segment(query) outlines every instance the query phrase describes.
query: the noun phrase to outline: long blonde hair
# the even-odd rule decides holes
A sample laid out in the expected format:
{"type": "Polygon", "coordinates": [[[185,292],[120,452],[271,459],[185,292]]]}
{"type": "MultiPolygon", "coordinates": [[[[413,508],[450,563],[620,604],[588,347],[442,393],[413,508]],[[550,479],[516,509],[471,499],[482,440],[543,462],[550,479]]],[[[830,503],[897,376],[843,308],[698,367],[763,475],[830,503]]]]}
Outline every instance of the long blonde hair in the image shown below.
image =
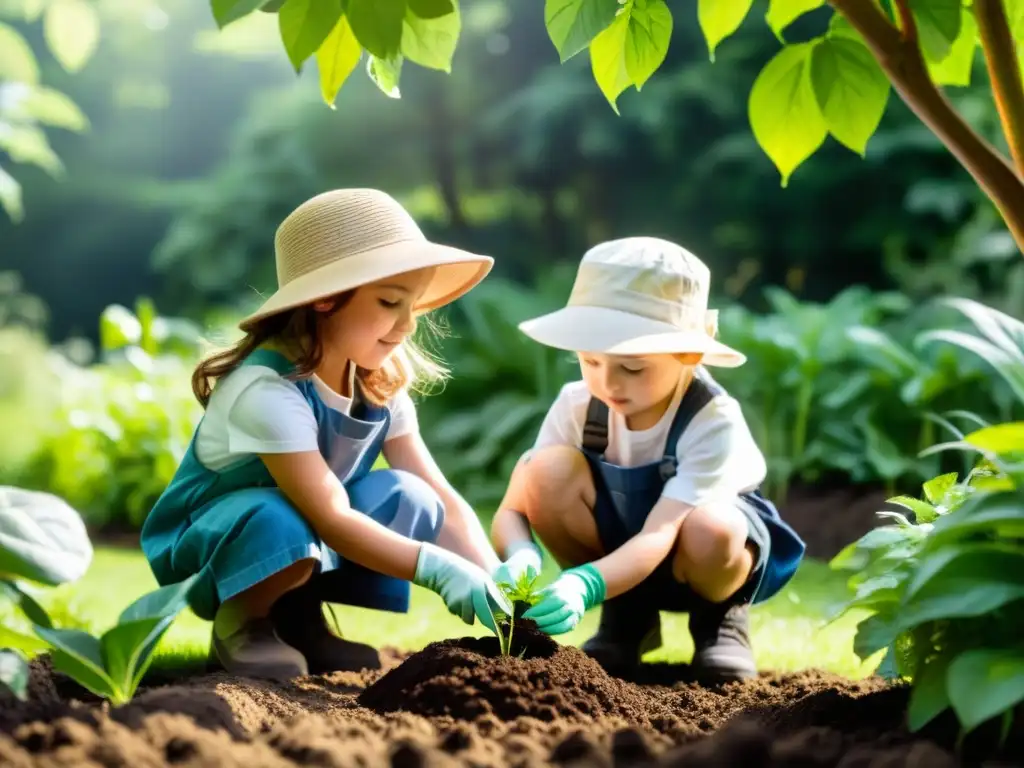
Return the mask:
{"type": "MultiPolygon", "coordinates": [[[[349,291],[335,297],[333,306],[326,312],[318,311],[310,304],[257,320],[244,337],[228,348],[210,355],[198,364],[192,375],[192,391],[203,408],[207,406],[216,381],[237,369],[246,358],[261,346],[269,345],[280,351],[286,351],[295,368],[287,378],[300,379],[311,375],[321,363],[324,351],[320,330],[322,319],[335,313],[349,301],[355,291],[349,291]]],[[[373,370],[356,368],[356,379],[364,396],[371,404],[383,406],[404,388],[426,391],[424,386],[443,381],[449,373],[440,361],[430,355],[413,337],[408,337],[381,368],[373,370]]],[[[424,314],[417,318],[417,331],[427,330],[436,334],[439,328],[424,314]]]]}

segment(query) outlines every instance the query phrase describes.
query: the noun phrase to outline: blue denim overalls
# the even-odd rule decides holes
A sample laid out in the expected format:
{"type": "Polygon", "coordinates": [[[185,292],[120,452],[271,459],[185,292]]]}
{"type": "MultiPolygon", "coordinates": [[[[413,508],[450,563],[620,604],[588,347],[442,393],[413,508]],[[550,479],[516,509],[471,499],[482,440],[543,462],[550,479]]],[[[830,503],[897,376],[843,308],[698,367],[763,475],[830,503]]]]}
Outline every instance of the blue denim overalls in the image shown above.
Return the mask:
{"type": "MultiPolygon", "coordinates": [[[[200,618],[212,621],[220,604],[303,558],[317,559],[320,576],[315,576],[322,600],[397,612],[408,611],[410,583],[347,562],[320,540],[315,531],[278,488],[262,461],[256,454],[219,472],[206,468],[195,455],[195,434],[172,480],[148,516],[141,531],[141,546],[160,585],[179,582],[194,574],[201,574],[190,593],[190,606],[200,618]]],[[[395,470],[371,470],[380,453],[390,422],[389,409],[364,402],[356,395],[351,417],[328,407],[317,394],[310,379],[295,382],[313,410],[317,422],[320,452],[348,491],[351,507],[394,531],[415,540],[435,542],[443,522],[444,507],[433,488],[413,474],[395,470]]],[[[281,353],[259,348],[241,364],[268,366],[284,376],[294,367],[281,353]]]]}
{"type": "MultiPolygon", "coordinates": [[[[724,390],[701,368],[684,394],[672,423],[662,460],[626,469],[603,460],[608,441],[608,407],[598,399],[591,398],[584,427],[582,449],[591,468],[596,490],[594,517],[605,553],[610,553],[640,532],[648,516],[660,497],[667,481],[675,475],[678,463],[676,452],[679,439],[697,413],[724,390]]],[[[805,545],[796,533],[779,515],[774,505],[756,490],[737,497],[737,505],[748,521],[749,537],[758,547],[758,559],[746,584],[731,600],[737,602],[763,602],[779,591],[793,576],[803,556],[805,545]]],[[[660,610],[688,612],[702,599],[687,585],[674,580],[671,565],[674,552],[670,554],[653,573],[633,589],[607,602],[628,600],[634,609],[642,602],[660,610]]]]}

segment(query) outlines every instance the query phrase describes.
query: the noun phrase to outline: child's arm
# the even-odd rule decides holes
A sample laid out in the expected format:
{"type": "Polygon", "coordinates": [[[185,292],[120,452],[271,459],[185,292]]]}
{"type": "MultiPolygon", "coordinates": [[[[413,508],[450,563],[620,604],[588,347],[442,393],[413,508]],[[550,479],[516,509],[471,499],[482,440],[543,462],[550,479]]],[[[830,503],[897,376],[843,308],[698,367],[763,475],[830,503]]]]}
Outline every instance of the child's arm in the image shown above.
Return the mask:
{"type": "Polygon", "coordinates": [[[394,438],[384,443],[383,453],[390,467],[407,471],[423,479],[439,494],[445,509],[445,517],[438,543],[462,556],[492,574],[500,562],[489,542],[477,515],[469,504],[450,484],[417,431],[394,438]]]}
{"type": "Polygon", "coordinates": [[[317,450],[274,454],[259,454],[280,489],[306,519],[325,543],[345,558],[376,572],[407,580],[433,591],[441,596],[449,610],[471,625],[475,616],[494,631],[492,612],[497,609],[511,612],[511,608],[486,571],[454,553],[432,544],[417,542],[392,531],[366,515],[352,509],[347,492],[341,482],[317,450]]]}

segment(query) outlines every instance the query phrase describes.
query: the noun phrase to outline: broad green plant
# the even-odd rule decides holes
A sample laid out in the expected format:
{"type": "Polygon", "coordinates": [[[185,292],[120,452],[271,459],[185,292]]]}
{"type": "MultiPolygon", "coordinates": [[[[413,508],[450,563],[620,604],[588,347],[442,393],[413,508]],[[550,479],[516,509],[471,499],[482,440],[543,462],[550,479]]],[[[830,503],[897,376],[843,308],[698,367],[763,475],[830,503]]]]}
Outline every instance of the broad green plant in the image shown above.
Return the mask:
{"type": "MultiPolygon", "coordinates": [[[[881,672],[913,681],[908,714],[908,727],[918,731],[948,709],[956,713],[963,736],[989,721],[1000,719],[1004,738],[1024,697],[1024,422],[1018,421],[984,426],[933,449],[971,451],[981,456],[962,481],[955,473],[938,476],[923,486],[923,498],[900,496],[890,500],[908,510],[906,514],[885,512],[896,524],[877,528],[843,550],[832,562],[834,568],[851,571],[850,586],[855,595],[844,608],[868,609],[869,614],[858,626],[854,650],[864,659],[884,650],[881,672]]],[[[1024,323],[972,301],[952,300],[951,304],[971,319],[981,336],[946,329],[921,335],[921,344],[943,341],[974,353],[992,365],[1024,401],[1024,323]]]]}
{"type": "MultiPolygon", "coordinates": [[[[934,132],[995,204],[1020,248],[1024,251],[1024,96],[1017,50],[1024,39],[1024,4],[1016,0],[771,0],[764,20],[783,45],[756,77],[747,100],[752,134],[779,171],[784,187],[794,172],[831,137],[862,157],[886,110],[891,90],[934,132]],[[1011,159],[980,137],[939,90],[944,87],[969,85],[979,47],[989,65],[990,84],[1011,159]],[[793,33],[794,27],[803,28],[806,16],[817,35],[793,33]]],[[[278,14],[282,42],[296,71],[313,55],[317,60],[323,97],[332,107],[339,89],[366,54],[366,72],[385,94],[397,98],[404,60],[449,73],[461,30],[459,2],[447,0],[209,0],[214,18],[222,27],[260,9],[278,14]]],[[[646,85],[666,60],[678,11],[700,24],[712,62],[719,46],[739,29],[753,7],[753,0],[700,0],[696,3],[660,0],[545,0],[545,25],[562,63],[588,50],[594,79],[615,111],[622,92],[646,85]]]]}
{"type": "Polygon", "coordinates": [[[497,586],[501,589],[513,607],[513,615],[508,615],[503,612],[492,613],[497,631],[501,656],[511,656],[514,629],[516,620],[521,618],[522,613],[541,599],[540,592],[535,586],[538,576],[531,576],[524,571],[514,585],[507,582],[498,582],[497,586]]]}

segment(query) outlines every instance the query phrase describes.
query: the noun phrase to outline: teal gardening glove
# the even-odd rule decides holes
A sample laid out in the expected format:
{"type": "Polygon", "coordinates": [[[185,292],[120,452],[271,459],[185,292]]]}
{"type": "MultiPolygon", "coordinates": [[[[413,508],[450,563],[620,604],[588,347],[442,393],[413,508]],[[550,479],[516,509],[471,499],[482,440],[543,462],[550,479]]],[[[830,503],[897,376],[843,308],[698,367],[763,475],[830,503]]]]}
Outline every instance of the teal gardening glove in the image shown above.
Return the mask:
{"type": "Polygon", "coordinates": [[[471,625],[476,617],[493,632],[498,632],[491,612],[498,611],[511,615],[512,606],[493,580],[482,568],[454,553],[430,543],[422,543],[413,582],[438,594],[444,601],[449,611],[471,625]]]}
{"type": "Polygon", "coordinates": [[[538,629],[550,635],[561,634],[570,631],[576,627],[587,610],[605,601],[606,585],[601,573],[590,563],[578,567],[565,570],[556,581],[541,591],[541,600],[523,614],[523,619],[530,619],[536,622],[538,629]]]}
{"type": "Polygon", "coordinates": [[[507,559],[498,566],[493,575],[494,581],[499,584],[504,583],[514,586],[518,583],[519,578],[525,573],[531,580],[539,575],[542,565],[542,558],[539,548],[531,541],[520,541],[510,545],[507,551],[507,559]]]}

